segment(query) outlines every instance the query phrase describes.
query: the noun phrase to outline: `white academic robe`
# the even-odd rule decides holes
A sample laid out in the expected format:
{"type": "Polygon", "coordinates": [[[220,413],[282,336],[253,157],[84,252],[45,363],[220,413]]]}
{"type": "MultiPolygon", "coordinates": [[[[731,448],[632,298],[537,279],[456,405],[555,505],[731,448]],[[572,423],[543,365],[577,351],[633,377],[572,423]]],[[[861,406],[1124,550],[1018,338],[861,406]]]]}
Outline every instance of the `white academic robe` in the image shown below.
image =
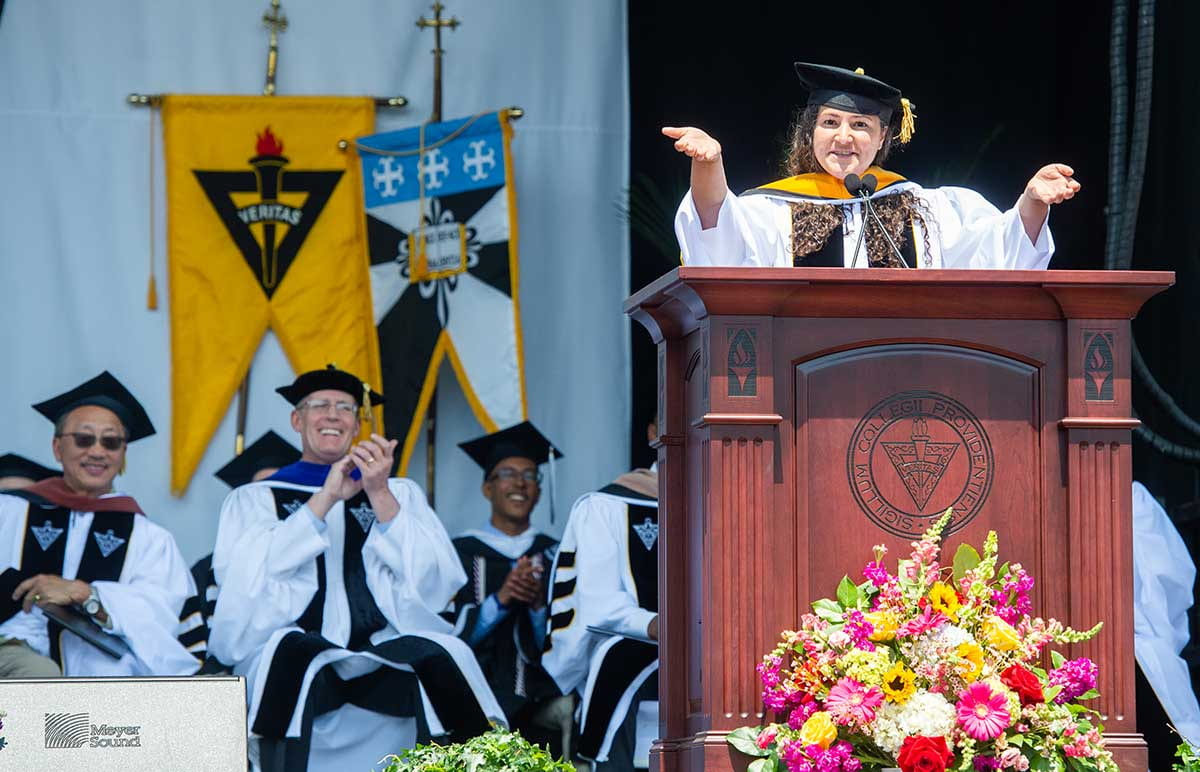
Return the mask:
{"type": "MultiPolygon", "coordinates": [[[[192,675],[199,664],[175,637],[184,600],[196,592],[191,576],[172,534],[143,515],[135,515],[119,580],[91,582],[112,624],[108,632],[123,639],[131,651],[117,660],[70,632],[62,631],[60,641],[63,671],[65,676],[111,676],[192,675]]],[[[0,494],[0,551],[0,570],[21,567],[23,547],[30,529],[42,527],[37,505],[17,496],[0,494]]],[[[51,654],[48,619],[37,606],[29,612],[20,611],[0,625],[0,637],[22,639],[43,656],[51,654]]],[[[61,577],[75,580],[96,513],[71,511],[66,532],[52,535],[66,540],[61,577]]]]}
{"type": "MultiPolygon", "coordinates": [[[[574,503],[555,561],[552,590],[550,648],[543,654],[542,664],[565,695],[573,691],[581,692],[581,732],[588,732],[587,717],[597,690],[612,685],[599,676],[607,653],[615,646],[628,640],[624,636],[643,641],[657,612],[642,607],[631,563],[630,550],[650,549],[642,539],[657,547],[657,527],[639,532],[639,542],[631,545],[629,506],[657,508],[658,501],[640,496],[595,492],[586,494],[574,503]],[[614,632],[608,636],[588,631],[589,626],[614,632]],[[563,588],[573,587],[573,591],[566,595],[563,588]]],[[[605,729],[603,741],[592,761],[605,762],[614,737],[624,720],[639,688],[650,678],[657,677],[658,661],[656,657],[634,674],[622,692],[605,729]]],[[[657,734],[657,702],[645,702],[639,709],[636,766],[645,766],[649,743],[657,734]]],[[[653,590],[657,607],[657,586],[653,590]]]]}
{"type": "MultiPolygon", "coordinates": [[[[1046,218],[1035,243],[1028,238],[1016,206],[1002,213],[975,191],[956,187],[925,189],[912,182],[899,182],[873,194],[872,200],[906,190],[914,193],[925,204],[930,246],[929,254],[925,254],[925,235],[916,223],[914,244],[920,268],[1003,269],[1045,269],[1055,249],[1046,218]]],[[[684,265],[792,267],[791,240],[791,207],[785,198],[759,193],[736,196],[727,190],[715,227],[703,230],[690,190],[679,206],[674,223],[684,265]]],[[[851,267],[865,212],[860,200],[833,201],[813,200],[809,204],[842,206],[845,214],[842,230],[844,266],[851,267]]],[[[855,267],[868,267],[865,242],[855,267]]]]}
{"type": "Polygon", "coordinates": [[[1187,612],[1193,602],[1192,591],[1196,570],[1185,544],[1165,511],[1141,483],[1133,482],[1133,522],[1135,657],[1172,724],[1192,746],[1200,746],[1200,706],[1192,689],[1189,668],[1180,654],[1189,639],[1187,612]]]}
{"type": "MultiPolygon", "coordinates": [[[[219,589],[208,642],[209,652],[247,678],[252,761],[256,761],[258,748],[253,728],[276,647],[286,634],[302,630],[296,624],[318,590],[317,556],[324,556],[326,581],[320,635],[337,646],[320,654],[304,674],[301,692],[287,727],[286,737],[301,736],[305,698],[316,672],[331,664],[342,678],[358,677],[384,666],[405,670],[372,653],[346,650],[351,625],[343,572],[346,519],[342,502],[329,510],[321,530],[306,503],[280,521],[272,488],[295,490],[297,503],[305,502],[318,488],[277,481],[262,481],[240,487],[229,493],[222,508],[212,564],[219,589]]],[[[400,505],[399,514],[383,528],[373,520],[362,553],[368,588],[387,625],[370,636],[371,646],[412,634],[434,641],[453,657],[486,717],[503,725],[506,720],[468,646],[452,634],[452,626],[438,615],[466,579],[447,533],[418,486],[408,479],[392,478],[388,486],[400,505]]],[[[308,770],[372,769],[380,757],[410,747],[415,738],[414,720],[376,714],[348,704],[314,719],[308,770]]],[[[420,697],[432,735],[443,733],[443,724],[422,684],[420,697]]]]}

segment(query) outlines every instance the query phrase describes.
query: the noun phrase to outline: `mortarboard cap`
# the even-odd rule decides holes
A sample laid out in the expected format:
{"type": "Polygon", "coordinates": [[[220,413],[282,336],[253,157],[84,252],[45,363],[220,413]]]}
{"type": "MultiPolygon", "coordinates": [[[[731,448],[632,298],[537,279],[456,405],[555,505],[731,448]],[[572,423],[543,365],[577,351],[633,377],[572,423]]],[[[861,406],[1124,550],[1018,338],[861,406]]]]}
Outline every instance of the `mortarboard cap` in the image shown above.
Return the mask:
{"type": "Polygon", "coordinates": [[[44,466],[32,460],[18,454],[8,453],[0,456],[0,477],[23,477],[31,479],[36,482],[47,478],[61,475],[61,471],[44,466]]]}
{"type": "Polygon", "coordinates": [[[294,463],[300,459],[302,452],[275,432],[269,430],[260,438],[248,446],[237,456],[214,474],[232,488],[237,488],[252,481],[255,474],[264,469],[271,468],[280,468],[294,463]]]}
{"type": "Polygon", "coordinates": [[[896,110],[901,110],[902,116],[898,139],[903,143],[910,139],[915,130],[911,103],[902,97],[899,90],[865,74],[861,69],[851,70],[825,65],[801,62],[795,62],[794,66],[801,83],[809,92],[808,105],[827,105],[839,109],[866,115],[878,115],[882,123],[890,125],[892,117],[896,110]]]}
{"type": "Polygon", "coordinates": [[[51,421],[56,422],[63,416],[76,408],[88,405],[95,405],[111,410],[123,424],[127,435],[127,442],[137,441],[154,434],[155,430],[144,408],[128,389],[106,370],[99,375],[75,388],[37,404],[32,407],[51,421]]]}
{"type": "Polygon", "coordinates": [[[375,406],[385,402],[385,397],[371,389],[363,381],[353,374],[339,369],[334,364],[329,364],[323,369],[310,371],[300,374],[292,384],[280,387],[275,390],[295,407],[310,394],[316,391],[331,389],[345,392],[353,396],[357,403],[361,406],[365,404],[364,395],[369,395],[369,406],[375,406]]]}
{"type": "Polygon", "coordinates": [[[539,465],[548,461],[552,451],[555,458],[560,458],[564,455],[528,420],[497,432],[458,444],[460,448],[465,452],[483,469],[485,481],[496,465],[505,458],[516,457],[526,458],[539,465]]]}

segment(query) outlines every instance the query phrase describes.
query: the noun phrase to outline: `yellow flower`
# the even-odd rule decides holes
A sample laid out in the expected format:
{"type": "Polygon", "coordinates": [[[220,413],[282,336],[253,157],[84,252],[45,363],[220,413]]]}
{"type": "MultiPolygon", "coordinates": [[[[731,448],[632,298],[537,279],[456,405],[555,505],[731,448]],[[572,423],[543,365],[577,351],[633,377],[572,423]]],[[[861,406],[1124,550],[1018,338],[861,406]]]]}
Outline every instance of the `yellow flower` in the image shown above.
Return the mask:
{"type": "Polygon", "coordinates": [[[998,616],[992,616],[984,621],[982,631],[987,642],[999,650],[1006,652],[1016,649],[1020,643],[1019,633],[1008,623],[998,616]]]}
{"type": "Polygon", "coordinates": [[[885,611],[863,613],[863,618],[873,626],[873,630],[869,637],[873,641],[889,641],[894,639],[898,624],[895,614],[885,611]]]}
{"type": "Polygon", "coordinates": [[[806,745],[817,744],[823,749],[828,749],[837,738],[837,729],[829,713],[822,711],[818,711],[810,716],[801,729],[800,736],[801,741],[806,745]]]}
{"type": "Polygon", "coordinates": [[[928,595],[932,608],[943,613],[952,621],[957,621],[957,611],[960,606],[956,591],[944,582],[939,581],[934,583],[928,595]]]}
{"type": "Polygon", "coordinates": [[[956,650],[956,656],[963,660],[957,667],[959,673],[969,682],[975,681],[979,676],[983,668],[984,653],[981,647],[973,641],[968,641],[959,645],[956,650]]]}
{"type": "Polygon", "coordinates": [[[888,700],[894,703],[905,704],[915,692],[915,673],[907,668],[903,663],[897,661],[884,677],[882,688],[888,700]]]}

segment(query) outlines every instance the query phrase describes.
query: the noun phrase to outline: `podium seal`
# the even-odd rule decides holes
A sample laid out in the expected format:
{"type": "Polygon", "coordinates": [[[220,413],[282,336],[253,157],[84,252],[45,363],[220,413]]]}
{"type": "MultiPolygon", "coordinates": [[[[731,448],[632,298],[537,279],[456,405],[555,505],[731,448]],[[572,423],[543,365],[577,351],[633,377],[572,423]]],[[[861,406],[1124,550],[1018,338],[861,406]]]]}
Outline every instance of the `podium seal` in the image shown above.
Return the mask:
{"type": "Polygon", "coordinates": [[[993,448],[984,427],[972,412],[954,398],[932,391],[907,391],[894,394],[872,407],[855,426],[847,451],[847,479],[858,506],[877,527],[902,538],[918,539],[949,506],[955,508],[946,535],[964,526],[974,518],[988,497],[994,476],[993,448]]]}

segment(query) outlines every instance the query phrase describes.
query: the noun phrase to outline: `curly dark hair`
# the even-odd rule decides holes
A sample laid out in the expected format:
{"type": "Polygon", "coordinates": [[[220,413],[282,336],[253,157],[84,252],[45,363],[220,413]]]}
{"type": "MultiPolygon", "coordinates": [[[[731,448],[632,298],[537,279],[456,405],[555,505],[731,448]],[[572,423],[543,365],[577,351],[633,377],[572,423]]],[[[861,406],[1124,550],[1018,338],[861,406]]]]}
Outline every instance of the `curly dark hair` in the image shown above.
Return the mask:
{"type": "MultiPolygon", "coordinates": [[[[844,211],[838,206],[795,202],[790,204],[792,227],[791,242],[794,259],[814,253],[823,247],[832,233],[843,225],[844,211]]],[[[924,233],[925,254],[929,254],[930,246],[924,206],[910,190],[873,200],[873,207],[893,241],[901,247],[911,238],[913,222],[919,223],[924,233]]],[[[809,105],[799,112],[791,130],[783,170],[787,176],[824,171],[813,151],[813,137],[820,105],[809,105]]],[[[899,262],[877,224],[871,218],[866,225],[865,243],[870,266],[875,267],[899,267],[899,262]]],[[[884,124],[883,128],[885,139],[873,162],[874,166],[882,164],[890,153],[899,128],[884,124]]]]}

